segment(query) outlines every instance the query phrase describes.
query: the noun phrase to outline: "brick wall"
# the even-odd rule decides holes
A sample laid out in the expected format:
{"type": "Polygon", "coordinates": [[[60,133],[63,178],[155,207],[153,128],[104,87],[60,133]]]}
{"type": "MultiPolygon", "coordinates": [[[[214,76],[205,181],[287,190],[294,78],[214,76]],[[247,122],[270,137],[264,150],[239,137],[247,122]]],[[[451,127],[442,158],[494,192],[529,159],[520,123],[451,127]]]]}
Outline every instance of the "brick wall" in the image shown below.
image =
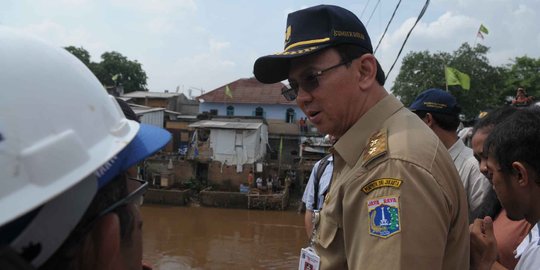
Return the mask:
{"type": "Polygon", "coordinates": [[[247,184],[247,180],[250,169],[251,170],[255,171],[253,164],[243,164],[243,170],[240,174],[236,172],[236,165],[223,165],[223,167],[221,162],[214,161],[209,164],[208,174],[208,178],[211,184],[222,185],[229,183],[234,187],[238,187],[242,182],[247,184]]]}
{"type": "Polygon", "coordinates": [[[173,159],[173,169],[176,181],[185,182],[192,178],[195,178],[195,173],[194,166],[191,162],[184,160],[178,160],[174,161],[173,159]]]}
{"type": "Polygon", "coordinates": [[[145,194],[144,199],[144,203],[151,203],[169,205],[185,206],[188,202],[190,197],[190,192],[192,191],[186,190],[165,190],[153,189],[149,189],[145,194]]]}
{"type": "Polygon", "coordinates": [[[147,160],[148,169],[148,173],[172,172],[174,176],[174,182],[185,182],[192,178],[195,178],[195,172],[194,165],[190,162],[186,160],[173,160],[173,169],[169,171],[168,167],[169,159],[165,160],[147,160]]]}
{"type": "Polygon", "coordinates": [[[247,197],[245,193],[233,192],[208,191],[207,191],[201,191],[199,195],[201,205],[206,206],[214,207],[233,208],[243,208],[243,209],[247,208],[247,197]]]}

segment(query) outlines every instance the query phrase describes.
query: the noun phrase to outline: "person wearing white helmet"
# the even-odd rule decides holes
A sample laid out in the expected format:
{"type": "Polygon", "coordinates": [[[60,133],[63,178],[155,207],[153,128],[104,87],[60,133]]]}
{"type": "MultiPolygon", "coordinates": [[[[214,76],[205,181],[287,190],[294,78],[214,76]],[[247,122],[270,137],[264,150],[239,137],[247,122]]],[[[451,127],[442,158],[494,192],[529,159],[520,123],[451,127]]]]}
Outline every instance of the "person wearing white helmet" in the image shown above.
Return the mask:
{"type": "Polygon", "coordinates": [[[0,269],[142,269],[141,217],[136,203],[147,187],[146,182],[129,178],[127,174],[128,169],[162,148],[172,138],[167,131],[126,119],[115,99],[108,95],[94,75],[77,59],[66,51],[10,29],[0,27],[0,263],[0,269]]]}

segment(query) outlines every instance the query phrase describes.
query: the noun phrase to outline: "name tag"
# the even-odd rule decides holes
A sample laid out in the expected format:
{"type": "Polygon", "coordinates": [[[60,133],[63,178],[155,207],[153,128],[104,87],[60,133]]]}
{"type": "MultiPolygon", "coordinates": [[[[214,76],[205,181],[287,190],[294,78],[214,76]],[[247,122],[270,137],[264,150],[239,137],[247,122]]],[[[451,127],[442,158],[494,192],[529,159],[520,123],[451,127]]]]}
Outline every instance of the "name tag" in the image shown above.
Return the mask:
{"type": "Polygon", "coordinates": [[[302,248],[301,251],[299,265],[298,269],[301,270],[319,270],[320,264],[320,258],[316,253],[314,249],[310,247],[306,247],[308,248],[302,248]]]}

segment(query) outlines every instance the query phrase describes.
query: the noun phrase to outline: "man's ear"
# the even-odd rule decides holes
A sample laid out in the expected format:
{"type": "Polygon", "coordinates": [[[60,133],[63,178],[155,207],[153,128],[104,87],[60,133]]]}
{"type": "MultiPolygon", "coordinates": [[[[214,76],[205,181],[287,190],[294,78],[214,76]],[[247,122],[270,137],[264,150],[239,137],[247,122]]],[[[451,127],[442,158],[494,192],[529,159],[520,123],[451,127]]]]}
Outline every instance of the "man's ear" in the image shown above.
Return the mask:
{"type": "Polygon", "coordinates": [[[109,213],[98,220],[94,226],[91,233],[93,239],[98,262],[95,263],[101,269],[115,269],[115,262],[120,258],[120,246],[121,242],[120,231],[120,224],[118,216],[114,213],[109,213]]]}
{"type": "Polygon", "coordinates": [[[527,169],[527,167],[524,163],[517,161],[516,161],[512,163],[512,167],[514,170],[515,175],[517,182],[517,184],[521,187],[527,187],[527,186],[531,180],[531,178],[530,180],[531,175],[527,169]]]}
{"type": "Polygon", "coordinates": [[[371,54],[364,54],[354,61],[353,60],[353,65],[355,65],[357,69],[360,74],[360,80],[359,85],[364,89],[370,88],[372,84],[377,83],[376,80],[377,66],[375,57],[371,54]]]}
{"type": "Polygon", "coordinates": [[[426,124],[427,125],[431,128],[435,123],[435,122],[431,113],[426,113],[424,118],[423,119],[423,120],[426,124]]]}

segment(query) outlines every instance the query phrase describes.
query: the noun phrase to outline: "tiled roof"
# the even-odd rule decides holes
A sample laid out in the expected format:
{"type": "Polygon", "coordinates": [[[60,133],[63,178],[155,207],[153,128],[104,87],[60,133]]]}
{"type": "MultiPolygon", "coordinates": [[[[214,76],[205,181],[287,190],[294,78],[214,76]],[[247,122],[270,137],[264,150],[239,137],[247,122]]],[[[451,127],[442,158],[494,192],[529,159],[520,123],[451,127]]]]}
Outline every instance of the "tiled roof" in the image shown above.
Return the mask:
{"type": "Polygon", "coordinates": [[[227,103],[239,103],[262,104],[297,104],[293,101],[287,101],[281,94],[281,90],[284,85],[280,82],[272,84],[262,84],[253,77],[248,79],[240,79],[233,82],[222,86],[198,97],[196,99],[202,102],[227,103]],[[225,95],[225,90],[227,85],[231,91],[232,97],[225,95]]]}

